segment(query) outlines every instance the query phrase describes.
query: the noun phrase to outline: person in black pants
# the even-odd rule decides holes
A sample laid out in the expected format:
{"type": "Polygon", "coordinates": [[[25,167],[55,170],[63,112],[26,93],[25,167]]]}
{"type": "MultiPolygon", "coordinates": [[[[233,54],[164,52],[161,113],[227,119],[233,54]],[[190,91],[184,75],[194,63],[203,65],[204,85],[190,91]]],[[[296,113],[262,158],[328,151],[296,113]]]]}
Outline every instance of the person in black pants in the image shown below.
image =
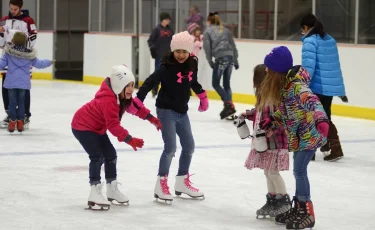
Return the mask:
{"type": "MultiPolygon", "coordinates": [[[[148,42],[149,47],[152,58],[155,60],[155,71],[159,69],[160,67],[162,56],[163,58],[166,53],[170,52],[170,44],[174,33],[172,29],[169,25],[171,21],[171,18],[168,12],[162,12],[159,17],[160,19],[160,24],[157,25],[152,31],[149,37],[148,42]]],[[[153,87],[152,92],[153,97],[156,97],[158,90],[159,86],[158,84],[153,87]]]]}

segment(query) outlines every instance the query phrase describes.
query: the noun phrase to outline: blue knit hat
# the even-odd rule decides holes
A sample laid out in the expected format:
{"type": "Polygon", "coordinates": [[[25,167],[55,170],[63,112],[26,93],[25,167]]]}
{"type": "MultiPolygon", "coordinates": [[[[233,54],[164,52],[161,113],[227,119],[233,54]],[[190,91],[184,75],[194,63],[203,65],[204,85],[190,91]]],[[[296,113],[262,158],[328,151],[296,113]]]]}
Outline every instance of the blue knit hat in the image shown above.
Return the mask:
{"type": "Polygon", "coordinates": [[[266,56],[264,60],[264,63],[269,69],[279,73],[287,73],[293,66],[293,58],[291,53],[287,47],[283,46],[279,46],[272,49],[272,51],[267,55],[266,56]]]}

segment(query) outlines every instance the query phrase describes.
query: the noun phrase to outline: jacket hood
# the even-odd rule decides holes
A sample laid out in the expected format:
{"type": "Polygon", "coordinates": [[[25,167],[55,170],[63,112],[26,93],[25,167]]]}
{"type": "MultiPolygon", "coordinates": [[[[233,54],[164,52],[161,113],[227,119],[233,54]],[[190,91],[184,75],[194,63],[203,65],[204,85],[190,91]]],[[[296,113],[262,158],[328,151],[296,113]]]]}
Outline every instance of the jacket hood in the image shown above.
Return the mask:
{"type": "Polygon", "coordinates": [[[300,65],[296,65],[298,66],[294,66],[291,70],[290,69],[287,75],[287,83],[289,83],[295,81],[299,81],[304,83],[308,85],[310,84],[311,78],[307,70],[300,66],[300,65]]]}
{"type": "Polygon", "coordinates": [[[14,56],[18,58],[27,59],[31,60],[36,58],[37,54],[36,50],[32,48],[30,49],[27,48],[23,46],[7,45],[6,45],[4,49],[5,52],[11,56],[14,56]]]}
{"type": "Polygon", "coordinates": [[[102,83],[100,88],[96,94],[95,93],[95,98],[100,99],[98,98],[102,99],[104,98],[116,100],[117,102],[117,97],[113,91],[110,85],[110,79],[108,78],[106,78],[102,83]]]}

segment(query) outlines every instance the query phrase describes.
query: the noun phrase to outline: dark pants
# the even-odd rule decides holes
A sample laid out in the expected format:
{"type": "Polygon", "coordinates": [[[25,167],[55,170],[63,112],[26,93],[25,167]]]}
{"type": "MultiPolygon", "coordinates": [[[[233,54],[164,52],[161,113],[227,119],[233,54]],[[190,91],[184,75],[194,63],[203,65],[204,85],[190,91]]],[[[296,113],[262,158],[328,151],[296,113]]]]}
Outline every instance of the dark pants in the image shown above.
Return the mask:
{"type": "MultiPolygon", "coordinates": [[[[2,93],[3,103],[5,111],[8,111],[9,109],[9,104],[8,89],[4,88],[4,83],[6,76],[6,74],[3,74],[2,77],[2,93]]],[[[30,90],[26,90],[25,95],[24,103],[25,113],[27,117],[31,117],[30,106],[31,101],[30,100],[30,90]]]]}
{"type": "Polygon", "coordinates": [[[24,120],[25,118],[25,96],[26,90],[24,89],[8,89],[9,105],[8,107],[9,111],[9,116],[10,120],[16,121],[17,120],[24,120]],[[17,108],[18,106],[18,110],[17,108]]]}
{"type": "Polygon", "coordinates": [[[293,158],[294,160],[294,167],[293,171],[296,183],[296,188],[295,195],[298,199],[301,202],[305,202],[310,201],[310,185],[307,173],[307,167],[310,161],[314,155],[316,151],[317,150],[306,150],[304,151],[300,151],[294,152],[293,158]]]}
{"type": "Polygon", "coordinates": [[[90,131],[80,131],[72,129],[73,134],[80,143],[89,156],[90,161],[89,168],[89,176],[91,185],[100,184],[101,180],[100,171],[101,173],[101,167],[104,161],[106,183],[110,183],[117,178],[117,170],[116,166],[117,160],[117,154],[115,149],[109,139],[108,134],[100,135],[90,131]]]}
{"type": "Polygon", "coordinates": [[[333,99],[333,97],[331,96],[326,96],[318,94],[316,94],[318,97],[328,117],[329,121],[331,121],[331,107],[333,99]]]}
{"type": "MultiPolygon", "coordinates": [[[[158,70],[160,67],[161,61],[160,63],[161,59],[158,57],[156,57],[155,60],[155,67],[154,71],[158,70]]],[[[159,91],[158,90],[159,85],[155,85],[153,88],[153,91],[155,92],[159,91]]]]}
{"type": "Polygon", "coordinates": [[[175,155],[176,149],[176,135],[178,135],[182,149],[179,161],[178,177],[179,176],[188,174],[195,145],[193,137],[189,118],[187,113],[183,114],[178,113],[172,110],[164,109],[157,108],[156,112],[159,119],[162,125],[162,136],[164,143],[164,149],[162,154],[160,158],[158,175],[163,176],[168,175],[172,159],[175,155]]]}
{"type": "Polygon", "coordinates": [[[216,59],[215,61],[214,68],[213,67],[212,85],[216,92],[220,95],[221,99],[223,102],[232,101],[232,93],[231,89],[230,84],[231,75],[233,67],[233,57],[231,56],[226,56],[216,59]],[[222,75],[223,77],[223,87],[221,87],[220,83],[222,75]]]}

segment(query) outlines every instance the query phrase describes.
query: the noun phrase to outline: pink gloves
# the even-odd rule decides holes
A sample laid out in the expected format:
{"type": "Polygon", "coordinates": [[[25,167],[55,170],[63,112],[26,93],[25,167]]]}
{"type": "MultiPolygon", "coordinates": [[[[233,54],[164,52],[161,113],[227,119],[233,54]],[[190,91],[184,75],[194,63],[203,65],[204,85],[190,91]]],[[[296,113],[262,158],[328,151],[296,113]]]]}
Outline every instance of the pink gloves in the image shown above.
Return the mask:
{"type": "Polygon", "coordinates": [[[135,115],[141,118],[142,119],[146,119],[149,114],[150,114],[150,110],[148,110],[140,100],[137,97],[132,99],[132,103],[130,105],[127,109],[126,112],[131,113],[129,114],[135,115]]]}
{"type": "Polygon", "coordinates": [[[329,126],[328,122],[322,121],[323,122],[319,122],[317,125],[317,129],[320,134],[326,138],[328,136],[329,126]]]}
{"type": "Polygon", "coordinates": [[[208,108],[208,104],[209,104],[206,91],[202,92],[204,93],[197,94],[197,95],[200,100],[200,105],[198,109],[198,111],[202,112],[207,110],[208,108]]]}

